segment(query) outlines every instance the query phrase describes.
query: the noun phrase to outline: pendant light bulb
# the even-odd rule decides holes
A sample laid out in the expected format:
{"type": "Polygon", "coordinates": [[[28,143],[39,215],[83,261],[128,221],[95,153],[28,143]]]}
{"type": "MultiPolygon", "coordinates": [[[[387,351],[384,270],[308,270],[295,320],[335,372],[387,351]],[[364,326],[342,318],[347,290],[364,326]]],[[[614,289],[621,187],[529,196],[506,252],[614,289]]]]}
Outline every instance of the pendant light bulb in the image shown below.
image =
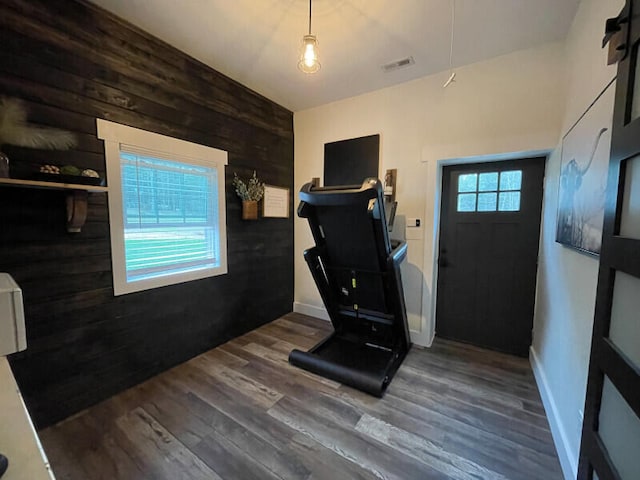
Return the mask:
{"type": "Polygon", "coordinates": [[[309,2],[309,27],[308,34],[303,36],[300,58],[298,63],[298,67],[302,72],[310,74],[317,72],[320,69],[321,65],[319,61],[318,48],[318,42],[316,36],[311,34],[311,0],[309,2]]]}
{"type": "Polygon", "coordinates": [[[298,68],[305,73],[316,73],[321,67],[318,57],[318,43],[316,37],[313,35],[305,35],[303,38],[302,50],[299,63],[298,64],[298,68]]]}

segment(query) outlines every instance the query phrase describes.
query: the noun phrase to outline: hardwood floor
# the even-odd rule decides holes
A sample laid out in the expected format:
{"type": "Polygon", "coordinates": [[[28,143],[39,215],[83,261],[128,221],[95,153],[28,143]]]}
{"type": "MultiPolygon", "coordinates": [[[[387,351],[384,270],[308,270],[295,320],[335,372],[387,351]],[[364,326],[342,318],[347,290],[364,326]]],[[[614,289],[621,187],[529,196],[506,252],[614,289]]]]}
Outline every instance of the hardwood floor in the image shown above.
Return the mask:
{"type": "Polygon", "coordinates": [[[329,323],[297,314],[291,314],[231,341],[39,433],[58,480],[125,479],[328,479],[559,479],[563,478],[528,360],[437,339],[431,349],[413,348],[381,400],[290,366],[286,358],[293,347],[309,349],[330,331],[329,323]]]}

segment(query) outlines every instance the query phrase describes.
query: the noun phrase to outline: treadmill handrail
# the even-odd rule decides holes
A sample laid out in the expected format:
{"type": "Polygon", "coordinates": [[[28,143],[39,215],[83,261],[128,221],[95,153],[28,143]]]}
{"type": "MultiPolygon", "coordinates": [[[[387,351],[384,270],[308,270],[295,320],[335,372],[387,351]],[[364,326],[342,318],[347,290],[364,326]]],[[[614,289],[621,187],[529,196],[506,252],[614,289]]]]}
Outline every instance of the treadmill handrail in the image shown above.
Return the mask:
{"type": "Polygon", "coordinates": [[[392,263],[399,264],[406,258],[407,252],[408,247],[406,241],[402,241],[396,246],[394,247],[390,253],[388,258],[392,263]]]}
{"type": "Polygon", "coordinates": [[[301,201],[307,203],[314,205],[340,205],[343,201],[343,195],[348,194],[351,196],[354,194],[360,194],[366,200],[374,199],[378,197],[378,192],[375,185],[380,182],[373,178],[368,178],[361,185],[332,187],[317,187],[310,183],[305,184],[301,189],[299,195],[301,201]]]}

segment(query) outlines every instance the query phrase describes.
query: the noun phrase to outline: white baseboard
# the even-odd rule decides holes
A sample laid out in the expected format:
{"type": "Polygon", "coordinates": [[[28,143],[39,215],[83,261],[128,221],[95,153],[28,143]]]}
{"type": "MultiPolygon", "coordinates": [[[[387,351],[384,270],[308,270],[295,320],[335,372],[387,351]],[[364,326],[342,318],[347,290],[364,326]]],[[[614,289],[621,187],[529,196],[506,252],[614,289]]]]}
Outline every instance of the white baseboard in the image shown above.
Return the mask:
{"type": "Polygon", "coordinates": [[[410,330],[410,338],[412,343],[419,346],[424,347],[430,347],[431,345],[432,339],[429,338],[427,334],[423,334],[423,332],[411,329],[410,330]]]}
{"type": "Polygon", "coordinates": [[[293,306],[293,312],[299,313],[328,321],[330,320],[328,313],[324,307],[319,307],[294,301],[293,306]]]}
{"type": "Polygon", "coordinates": [[[545,410],[564,476],[566,480],[574,480],[577,476],[577,458],[574,458],[569,447],[566,431],[564,427],[551,391],[537,354],[532,345],[529,357],[532,368],[545,410]]]}
{"type": "MultiPolygon", "coordinates": [[[[304,314],[329,321],[330,319],[328,313],[325,308],[298,302],[293,302],[293,312],[304,314]]],[[[427,347],[430,346],[431,342],[427,335],[423,335],[422,332],[414,330],[410,330],[410,334],[411,342],[421,346],[427,347]]]]}

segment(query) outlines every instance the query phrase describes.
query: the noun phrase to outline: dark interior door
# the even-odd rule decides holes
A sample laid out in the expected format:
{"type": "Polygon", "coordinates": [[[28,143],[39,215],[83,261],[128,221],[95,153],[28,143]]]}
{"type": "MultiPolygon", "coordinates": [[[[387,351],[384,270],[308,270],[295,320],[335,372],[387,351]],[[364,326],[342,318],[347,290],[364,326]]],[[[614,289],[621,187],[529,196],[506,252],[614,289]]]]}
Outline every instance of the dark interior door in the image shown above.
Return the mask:
{"type": "Polygon", "coordinates": [[[444,167],[439,249],[436,315],[436,332],[438,336],[465,342],[526,357],[531,341],[544,172],[545,158],[532,158],[520,160],[450,166],[444,167]]]}
{"type": "Polygon", "coordinates": [[[616,94],[603,233],[586,399],[578,478],[606,480],[640,480],[640,37],[640,0],[629,0],[617,21],[607,21],[607,30],[614,34],[609,56],[619,61],[616,85],[616,94]]]}

